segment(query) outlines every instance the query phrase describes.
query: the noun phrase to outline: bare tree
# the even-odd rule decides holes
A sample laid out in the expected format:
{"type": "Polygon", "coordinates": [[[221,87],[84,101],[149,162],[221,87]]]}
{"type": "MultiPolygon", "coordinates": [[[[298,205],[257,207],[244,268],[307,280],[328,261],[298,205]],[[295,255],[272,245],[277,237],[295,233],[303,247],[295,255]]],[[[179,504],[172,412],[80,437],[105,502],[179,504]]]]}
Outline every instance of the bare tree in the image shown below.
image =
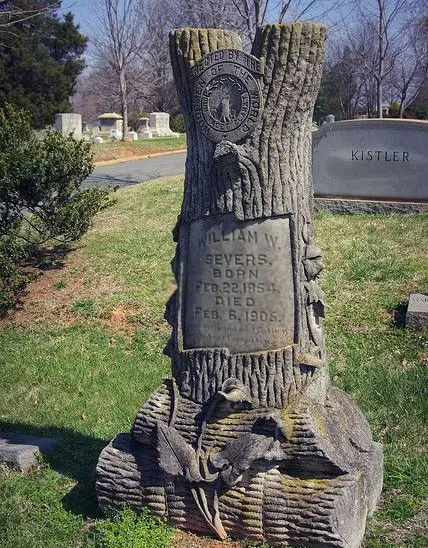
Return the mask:
{"type": "Polygon", "coordinates": [[[409,104],[415,99],[423,85],[427,82],[428,76],[428,18],[417,21],[415,24],[409,26],[408,33],[401,49],[398,54],[395,65],[391,73],[390,84],[392,89],[395,93],[394,101],[396,99],[399,105],[399,117],[402,118],[404,111],[409,104]]]}
{"type": "Polygon", "coordinates": [[[390,75],[394,70],[401,53],[406,47],[405,42],[409,36],[409,32],[414,22],[415,10],[419,8],[419,0],[356,0],[356,13],[366,26],[372,29],[372,33],[376,36],[376,40],[371,47],[375,49],[369,59],[371,61],[374,54],[376,57],[376,63],[367,63],[365,59],[361,58],[361,62],[376,81],[376,108],[378,117],[383,118],[383,106],[385,91],[385,84],[391,80],[390,75]]]}
{"type": "Polygon", "coordinates": [[[318,22],[326,22],[325,19],[329,14],[336,13],[341,6],[346,3],[345,0],[332,0],[328,3],[323,0],[232,0],[233,5],[238,13],[241,20],[240,27],[245,39],[251,44],[254,39],[256,28],[262,25],[268,21],[275,21],[281,23],[287,19],[289,21],[310,20],[318,22]]]}
{"type": "Polygon", "coordinates": [[[343,46],[336,42],[330,49],[325,66],[325,76],[330,84],[330,88],[334,90],[337,97],[343,119],[351,119],[356,117],[364,101],[364,80],[361,76],[360,68],[356,59],[356,55],[348,45],[343,46]]]}
{"type": "Polygon", "coordinates": [[[98,4],[97,16],[99,25],[98,31],[92,41],[95,48],[95,54],[98,59],[108,63],[117,80],[123,119],[123,140],[128,140],[128,104],[129,94],[128,85],[133,67],[143,46],[143,30],[142,5],[134,0],[100,0],[98,4]]]}
{"type": "Polygon", "coordinates": [[[232,0],[166,0],[169,7],[166,19],[170,26],[170,28],[187,27],[216,28],[222,28],[239,31],[240,19],[232,0]]]}
{"type": "Polygon", "coordinates": [[[45,13],[53,12],[60,8],[61,2],[59,1],[48,1],[36,3],[31,7],[22,7],[19,2],[12,0],[0,0],[0,31],[3,33],[15,25],[21,23],[45,13]]]}
{"type": "Polygon", "coordinates": [[[138,103],[144,106],[144,110],[165,111],[171,113],[176,113],[178,109],[178,100],[174,84],[172,80],[172,73],[169,55],[168,42],[168,37],[171,27],[176,25],[178,21],[177,11],[173,7],[170,0],[146,0],[143,12],[145,35],[144,47],[140,50],[139,55],[140,64],[144,74],[144,81],[134,87],[139,88],[138,95],[138,103]]]}
{"type": "Polygon", "coordinates": [[[116,74],[111,70],[110,64],[99,62],[88,71],[82,74],[78,81],[75,94],[72,99],[73,111],[82,114],[84,122],[89,122],[93,120],[101,113],[107,111],[116,111],[121,109],[121,104],[116,74]]]}

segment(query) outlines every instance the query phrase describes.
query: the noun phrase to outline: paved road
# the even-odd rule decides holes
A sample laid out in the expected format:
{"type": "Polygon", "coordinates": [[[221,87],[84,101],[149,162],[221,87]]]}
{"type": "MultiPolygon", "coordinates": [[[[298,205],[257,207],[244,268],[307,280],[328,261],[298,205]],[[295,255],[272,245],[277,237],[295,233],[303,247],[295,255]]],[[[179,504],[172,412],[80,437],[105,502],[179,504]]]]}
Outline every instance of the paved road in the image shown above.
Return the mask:
{"type": "Polygon", "coordinates": [[[86,180],[84,186],[116,186],[123,187],[161,177],[184,174],[186,153],[176,153],[142,160],[137,160],[96,167],[93,173],[86,180]]]}

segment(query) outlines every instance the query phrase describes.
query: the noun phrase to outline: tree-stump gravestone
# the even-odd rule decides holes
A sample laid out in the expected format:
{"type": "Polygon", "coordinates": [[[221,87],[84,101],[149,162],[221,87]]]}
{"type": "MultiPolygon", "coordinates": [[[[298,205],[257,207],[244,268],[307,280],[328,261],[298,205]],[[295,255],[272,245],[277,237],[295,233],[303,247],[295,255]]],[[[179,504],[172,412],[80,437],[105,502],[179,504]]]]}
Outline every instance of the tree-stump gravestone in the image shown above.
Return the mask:
{"type": "Polygon", "coordinates": [[[267,25],[257,31],[251,54],[243,53],[239,36],[229,31],[213,29],[179,29],[170,35],[172,65],[186,123],[188,146],[183,204],[174,234],[177,245],[173,266],[178,288],[167,305],[166,317],[173,330],[166,352],[172,359],[172,374],[139,410],[130,434],[120,434],[102,451],[97,470],[97,493],[101,508],[126,503],[138,510],[144,505],[176,526],[205,533],[264,541],[273,546],[297,546],[355,548],[361,545],[367,516],[373,511],[382,486],[382,448],[373,441],[367,421],[346,394],[330,386],[323,333],[324,297],[318,280],[324,264],[314,238],[311,169],[311,136],[312,112],[321,77],[326,30],[312,23],[267,25]]]}

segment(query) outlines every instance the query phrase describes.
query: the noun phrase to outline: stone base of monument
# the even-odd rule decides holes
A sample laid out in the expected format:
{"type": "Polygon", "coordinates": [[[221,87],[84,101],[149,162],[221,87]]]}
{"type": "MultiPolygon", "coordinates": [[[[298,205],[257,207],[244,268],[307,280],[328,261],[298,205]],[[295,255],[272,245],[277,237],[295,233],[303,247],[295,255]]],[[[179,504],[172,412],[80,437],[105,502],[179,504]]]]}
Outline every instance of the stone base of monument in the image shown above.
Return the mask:
{"type": "Polygon", "coordinates": [[[359,214],[407,214],[422,213],[428,211],[428,202],[416,202],[394,201],[350,199],[327,197],[316,197],[314,201],[315,210],[336,214],[350,215],[359,214]]]}
{"type": "Polygon", "coordinates": [[[225,400],[215,407],[198,404],[179,395],[174,382],[167,380],[141,409],[137,416],[130,434],[120,433],[102,452],[97,469],[97,494],[101,508],[116,507],[125,503],[138,510],[146,506],[156,515],[167,519],[172,525],[197,532],[263,541],[272,546],[287,546],[358,548],[362,542],[367,516],[371,515],[380,495],[382,483],[382,447],[372,440],[369,427],[362,414],[345,393],[333,388],[329,389],[324,407],[304,397],[298,398],[284,409],[273,409],[269,406],[252,409],[250,404],[235,403],[225,400]]]}

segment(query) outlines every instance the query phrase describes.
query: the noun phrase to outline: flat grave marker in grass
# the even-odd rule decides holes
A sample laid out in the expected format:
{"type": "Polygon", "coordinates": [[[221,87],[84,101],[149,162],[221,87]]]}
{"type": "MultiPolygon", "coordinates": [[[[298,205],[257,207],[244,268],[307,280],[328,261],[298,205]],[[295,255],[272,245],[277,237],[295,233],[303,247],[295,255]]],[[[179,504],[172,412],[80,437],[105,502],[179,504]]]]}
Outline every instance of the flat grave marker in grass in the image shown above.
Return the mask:
{"type": "Polygon", "coordinates": [[[32,467],[38,464],[37,456],[39,452],[44,456],[49,456],[59,443],[57,440],[50,438],[43,438],[18,434],[0,432],[0,461],[23,472],[27,472],[32,467]]]}
{"type": "Polygon", "coordinates": [[[406,327],[413,328],[417,330],[428,330],[428,294],[414,293],[410,295],[409,300],[408,308],[406,314],[406,327]]]}
{"type": "Polygon", "coordinates": [[[171,34],[171,55],[174,73],[192,145],[187,158],[183,205],[174,234],[177,245],[173,268],[178,287],[167,303],[166,318],[173,331],[165,352],[172,360],[172,374],[139,410],[130,433],[120,433],[101,453],[97,468],[97,496],[102,509],[127,503],[137,510],[144,506],[176,526],[205,534],[267,542],[270,546],[299,545],[338,548],[359,548],[363,539],[367,515],[372,515],[382,487],[382,445],[373,441],[368,423],[351,399],[343,392],[330,386],[323,327],[325,299],[318,280],[324,265],[315,240],[310,166],[311,116],[321,77],[325,30],[318,25],[304,24],[267,25],[258,30],[252,56],[242,51],[239,37],[229,31],[213,29],[180,29],[171,34]]]}

